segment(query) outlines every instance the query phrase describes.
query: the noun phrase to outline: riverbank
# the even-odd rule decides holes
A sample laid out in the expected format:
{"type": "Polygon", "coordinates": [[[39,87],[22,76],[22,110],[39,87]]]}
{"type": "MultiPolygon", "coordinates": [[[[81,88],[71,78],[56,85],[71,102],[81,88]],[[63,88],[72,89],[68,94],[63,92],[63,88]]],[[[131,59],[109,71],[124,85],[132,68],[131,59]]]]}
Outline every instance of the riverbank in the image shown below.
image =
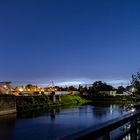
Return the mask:
{"type": "Polygon", "coordinates": [[[124,105],[129,104],[134,104],[136,105],[140,103],[140,98],[136,97],[126,96],[115,96],[117,97],[109,96],[87,96],[69,95],[56,95],[54,101],[54,96],[50,95],[46,95],[48,96],[2,96],[1,99],[1,105],[0,110],[2,114],[7,114],[13,112],[13,106],[14,108],[14,112],[15,112],[19,113],[32,111],[37,110],[44,111],[48,110],[62,106],[69,106],[73,105],[84,104],[88,103],[97,105],[108,104],[120,104],[124,105]]]}
{"type": "Polygon", "coordinates": [[[19,97],[21,96],[17,97],[16,96],[17,112],[20,113],[29,111],[40,110],[45,110],[54,108],[59,106],[70,105],[83,104],[89,102],[88,100],[76,95],[61,95],[61,100],[56,100],[54,103],[51,95],[49,97],[49,95],[47,96],[35,96],[19,97]]]}
{"type": "Polygon", "coordinates": [[[105,104],[122,104],[120,105],[132,104],[136,103],[136,99],[131,97],[132,96],[116,96],[118,97],[110,96],[91,96],[87,96],[69,95],[60,95],[61,100],[59,100],[57,99],[58,97],[56,95],[56,101],[54,103],[53,101],[53,97],[50,95],[46,96],[30,96],[24,97],[22,96],[16,97],[17,109],[18,114],[20,112],[24,112],[38,110],[46,111],[47,110],[61,106],[73,105],[82,104],[96,104],[100,105],[105,104]]]}
{"type": "Polygon", "coordinates": [[[16,101],[15,96],[0,96],[0,116],[2,115],[13,114],[11,113],[16,113],[16,101]]]}
{"type": "Polygon", "coordinates": [[[130,96],[83,96],[81,97],[87,99],[85,100],[90,100],[94,103],[109,103],[109,104],[113,103],[122,104],[127,103],[125,104],[135,103],[139,100],[134,97],[130,96]]]}

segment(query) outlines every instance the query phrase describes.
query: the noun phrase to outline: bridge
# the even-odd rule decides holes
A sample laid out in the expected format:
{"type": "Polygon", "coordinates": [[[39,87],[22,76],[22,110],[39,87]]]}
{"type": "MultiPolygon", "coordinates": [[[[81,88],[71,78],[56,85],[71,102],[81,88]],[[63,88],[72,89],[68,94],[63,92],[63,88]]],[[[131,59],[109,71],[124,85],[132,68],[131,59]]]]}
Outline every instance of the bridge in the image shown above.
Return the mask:
{"type": "Polygon", "coordinates": [[[140,110],[133,113],[131,113],[118,118],[104,123],[99,126],[96,127],[94,126],[71,135],[61,137],[60,139],[65,140],[65,139],[70,140],[95,140],[99,138],[103,139],[104,140],[121,140],[126,137],[128,138],[124,139],[125,140],[139,140],[140,138],[140,132],[138,132],[138,129],[140,125],[140,110]],[[119,130],[119,135],[115,136],[114,135],[112,139],[111,136],[112,131],[113,131],[124,127],[127,126],[124,130],[124,132],[121,132],[121,130],[119,130]]]}

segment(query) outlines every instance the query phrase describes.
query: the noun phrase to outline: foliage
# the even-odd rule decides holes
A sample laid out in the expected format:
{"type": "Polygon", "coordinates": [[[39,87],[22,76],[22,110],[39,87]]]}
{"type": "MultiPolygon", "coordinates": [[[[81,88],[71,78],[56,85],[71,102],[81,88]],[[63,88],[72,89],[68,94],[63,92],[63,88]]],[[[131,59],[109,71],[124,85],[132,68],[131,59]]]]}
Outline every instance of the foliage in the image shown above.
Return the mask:
{"type": "Polygon", "coordinates": [[[123,86],[119,86],[117,90],[117,93],[122,94],[124,94],[122,93],[126,91],[126,90],[123,86]]]}
{"type": "Polygon", "coordinates": [[[140,92],[140,71],[138,72],[136,73],[138,74],[133,74],[132,77],[132,82],[131,82],[133,86],[139,94],[140,92]]]}
{"type": "Polygon", "coordinates": [[[21,112],[33,110],[41,109],[41,110],[45,108],[48,109],[49,109],[56,106],[57,108],[57,106],[69,104],[70,105],[74,104],[83,103],[87,102],[88,101],[84,99],[79,96],[73,95],[62,95],[61,98],[61,102],[52,102],[51,95],[49,97],[49,95],[47,96],[31,96],[23,97],[25,96],[20,97],[16,97],[17,109],[18,112],[21,112]]]}
{"type": "Polygon", "coordinates": [[[71,104],[84,103],[88,101],[84,99],[79,96],[75,95],[63,95],[61,96],[62,102],[60,103],[65,104],[71,104]]]}
{"type": "Polygon", "coordinates": [[[78,91],[76,90],[78,89],[73,86],[69,86],[68,89],[68,91],[78,91]]]}
{"type": "Polygon", "coordinates": [[[85,93],[83,92],[87,93],[88,91],[88,90],[87,86],[83,87],[84,86],[79,85],[78,91],[81,93],[85,93]]]}
{"type": "Polygon", "coordinates": [[[64,87],[59,87],[60,91],[77,91],[78,89],[76,87],[72,86],[66,87],[68,86],[64,87]]]}
{"type": "Polygon", "coordinates": [[[94,93],[97,94],[95,93],[99,93],[99,91],[109,91],[113,90],[113,87],[112,86],[102,82],[103,81],[98,81],[94,82],[90,90],[94,93]]]}

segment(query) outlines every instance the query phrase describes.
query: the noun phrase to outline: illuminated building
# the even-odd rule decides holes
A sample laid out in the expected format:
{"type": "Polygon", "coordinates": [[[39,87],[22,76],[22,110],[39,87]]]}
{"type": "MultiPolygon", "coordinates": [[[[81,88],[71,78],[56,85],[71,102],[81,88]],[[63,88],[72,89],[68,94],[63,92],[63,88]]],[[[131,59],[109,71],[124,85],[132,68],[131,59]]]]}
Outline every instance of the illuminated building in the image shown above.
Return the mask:
{"type": "Polygon", "coordinates": [[[11,94],[11,82],[0,82],[0,94],[11,94]]]}

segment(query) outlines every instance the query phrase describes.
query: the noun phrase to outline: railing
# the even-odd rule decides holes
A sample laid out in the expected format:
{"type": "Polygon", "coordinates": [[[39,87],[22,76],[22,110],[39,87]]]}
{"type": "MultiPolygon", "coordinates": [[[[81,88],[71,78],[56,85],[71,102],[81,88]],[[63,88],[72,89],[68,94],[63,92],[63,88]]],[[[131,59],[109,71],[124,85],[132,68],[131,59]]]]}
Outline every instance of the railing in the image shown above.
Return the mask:
{"type": "Polygon", "coordinates": [[[129,124],[129,128],[123,133],[118,136],[113,138],[113,140],[121,140],[129,134],[131,134],[130,137],[131,140],[138,140],[137,127],[138,129],[140,115],[140,111],[136,111],[135,113],[131,113],[123,116],[119,118],[115,119],[111,121],[106,122],[102,124],[98,127],[91,127],[87,129],[71,135],[62,137],[59,139],[66,140],[96,140],[98,138],[102,137],[103,140],[111,140],[111,138],[110,133],[115,130],[127,124],[129,124]]]}

